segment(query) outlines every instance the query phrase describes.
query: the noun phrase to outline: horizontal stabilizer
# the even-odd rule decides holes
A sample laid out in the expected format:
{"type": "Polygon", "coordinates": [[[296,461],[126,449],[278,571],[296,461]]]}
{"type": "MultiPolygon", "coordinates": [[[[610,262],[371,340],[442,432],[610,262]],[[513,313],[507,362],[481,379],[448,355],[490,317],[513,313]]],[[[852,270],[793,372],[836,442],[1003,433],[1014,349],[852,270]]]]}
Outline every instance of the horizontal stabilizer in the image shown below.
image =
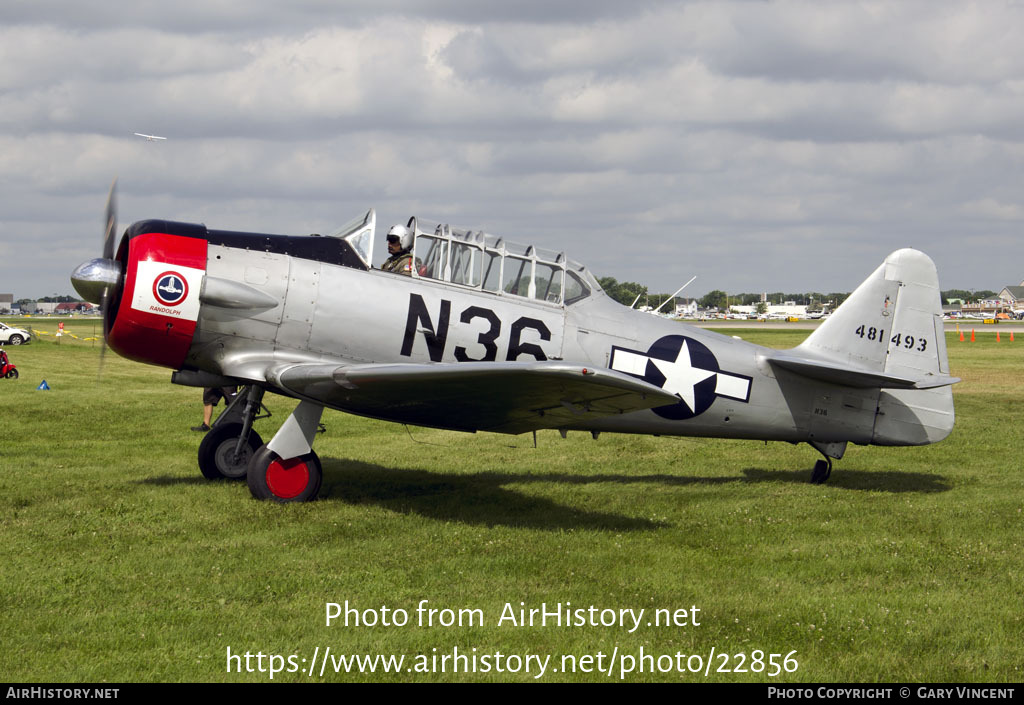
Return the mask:
{"type": "Polygon", "coordinates": [[[927,389],[951,385],[957,383],[961,379],[940,374],[928,374],[914,378],[911,377],[861,369],[846,365],[837,364],[833,362],[795,356],[788,353],[779,353],[768,356],[768,362],[775,366],[788,370],[812,379],[851,387],[864,388],[927,389]]]}
{"type": "Polygon", "coordinates": [[[285,364],[268,370],[267,381],[293,394],[362,415],[417,425],[471,431],[482,430],[516,434],[543,428],[555,428],[579,423],[581,419],[612,415],[678,403],[678,397],[644,381],[612,370],[556,361],[541,361],[532,363],[484,362],[421,364],[374,364],[351,366],[316,363],[285,364]]]}

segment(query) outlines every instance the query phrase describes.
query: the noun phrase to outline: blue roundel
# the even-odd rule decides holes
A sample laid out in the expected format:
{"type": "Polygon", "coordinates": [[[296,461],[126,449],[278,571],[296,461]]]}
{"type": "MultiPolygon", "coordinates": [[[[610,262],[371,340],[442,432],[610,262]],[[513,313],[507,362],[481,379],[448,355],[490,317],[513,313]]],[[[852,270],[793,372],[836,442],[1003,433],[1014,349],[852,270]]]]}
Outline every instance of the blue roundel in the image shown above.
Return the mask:
{"type": "Polygon", "coordinates": [[[725,397],[736,402],[749,403],[753,379],[749,376],[722,370],[715,356],[707,346],[694,338],[680,335],[670,335],[658,339],[644,352],[613,346],[610,356],[610,368],[641,379],[679,397],[678,403],[651,409],[658,415],[669,420],[687,420],[702,414],[710,408],[717,397],[725,397]]]}

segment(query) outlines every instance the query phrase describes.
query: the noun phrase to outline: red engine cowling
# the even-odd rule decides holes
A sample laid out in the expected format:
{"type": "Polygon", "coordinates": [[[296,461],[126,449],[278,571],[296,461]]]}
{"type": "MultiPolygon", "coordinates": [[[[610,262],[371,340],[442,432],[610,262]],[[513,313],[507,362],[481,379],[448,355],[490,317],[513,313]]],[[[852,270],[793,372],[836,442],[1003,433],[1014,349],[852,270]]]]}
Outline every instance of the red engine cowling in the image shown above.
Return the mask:
{"type": "Polygon", "coordinates": [[[121,242],[117,257],[124,269],[123,285],[117,295],[106,338],[110,347],[123,356],[137,361],[178,369],[182,366],[196,330],[200,307],[200,294],[206,268],[208,243],[206,239],[159,232],[147,232],[136,234],[129,233],[121,242]]]}

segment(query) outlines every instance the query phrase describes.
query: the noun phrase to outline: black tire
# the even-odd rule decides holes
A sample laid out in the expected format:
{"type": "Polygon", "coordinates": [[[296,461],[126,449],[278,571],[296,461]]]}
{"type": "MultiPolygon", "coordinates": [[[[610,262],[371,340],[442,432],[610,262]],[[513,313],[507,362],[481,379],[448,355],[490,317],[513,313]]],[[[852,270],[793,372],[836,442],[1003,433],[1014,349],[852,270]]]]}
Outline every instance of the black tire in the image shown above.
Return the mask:
{"type": "Polygon", "coordinates": [[[19,334],[14,334],[9,337],[8,344],[13,345],[20,345],[24,342],[24,338],[19,334]]]}
{"type": "Polygon", "coordinates": [[[19,376],[18,370],[14,369],[12,370],[11,370],[6,374],[6,378],[11,379],[17,379],[19,376]]]}
{"type": "Polygon", "coordinates": [[[812,484],[824,484],[827,480],[830,474],[830,470],[827,461],[823,460],[818,460],[815,464],[811,480],[812,484]]]}
{"type": "Polygon", "coordinates": [[[238,463],[234,463],[233,458],[238,438],[242,430],[242,423],[227,423],[216,426],[206,433],[198,449],[198,463],[203,476],[212,480],[228,479],[233,480],[245,479],[249,461],[264,444],[262,439],[256,431],[251,431],[238,463]]]}
{"type": "Polygon", "coordinates": [[[253,497],[262,500],[271,500],[283,503],[316,501],[320,489],[322,480],[322,465],[316,453],[311,452],[293,459],[282,461],[276,453],[263,446],[255,454],[249,464],[247,475],[247,483],[253,497]]]}

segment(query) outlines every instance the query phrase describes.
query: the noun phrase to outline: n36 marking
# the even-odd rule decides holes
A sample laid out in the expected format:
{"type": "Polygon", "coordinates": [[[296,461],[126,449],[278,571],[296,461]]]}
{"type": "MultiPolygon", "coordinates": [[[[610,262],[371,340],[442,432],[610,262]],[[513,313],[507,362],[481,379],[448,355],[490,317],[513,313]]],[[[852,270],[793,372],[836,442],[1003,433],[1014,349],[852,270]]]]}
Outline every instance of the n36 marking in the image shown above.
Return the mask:
{"type": "MultiPolygon", "coordinates": [[[[441,362],[447,343],[451,313],[451,301],[441,299],[436,328],[422,296],[412,293],[410,299],[406,327],[400,354],[407,357],[412,356],[416,334],[421,333],[426,344],[429,357],[432,362],[441,362]]],[[[489,327],[487,331],[478,334],[477,343],[482,346],[484,355],[480,358],[472,358],[464,346],[455,347],[453,353],[455,359],[460,362],[475,361],[496,361],[498,354],[498,341],[502,328],[502,322],[492,310],[478,306],[470,306],[462,312],[459,320],[464,324],[469,324],[475,319],[485,320],[489,327]]],[[[548,360],[548,356],[540,345],[523,341],[523,332],[531,329],[542,342],[551,341],[551,331],[543,321],[527,317],[520,317],[510,325],[511,330],[505,360],[514,362],[521,355],[531,355],[538,361],[548,360]]]]}
{"type": "MultiPolygon", "coordinates": [[[[912,335],[904,333],[897,333],[888,341],[895,346],[904,348],[908,350],[915,350],[919,352],[925,352],[928,347],[928,340],[924,337],[916,337],[912,335]]],[[[881,329],[867,326],[862,324],[854,332],[859,338],[881,343],[886,341],[885,329],[881,329]]]]}

